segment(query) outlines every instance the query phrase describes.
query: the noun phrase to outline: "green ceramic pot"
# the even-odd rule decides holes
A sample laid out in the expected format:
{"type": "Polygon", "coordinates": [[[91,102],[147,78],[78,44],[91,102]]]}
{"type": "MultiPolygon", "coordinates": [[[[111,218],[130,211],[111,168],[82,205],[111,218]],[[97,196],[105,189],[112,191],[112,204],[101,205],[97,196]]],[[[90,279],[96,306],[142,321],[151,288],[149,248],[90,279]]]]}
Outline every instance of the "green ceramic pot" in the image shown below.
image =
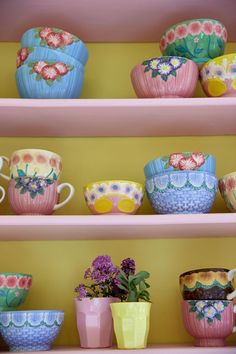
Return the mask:
{"type": "Polygon", "coordinates": [[[227,32],[225,26],[217,20],[209,19],[195,19],[191,20],[185,21],[176,24],[168,28],[163,34],[160,41],[160,49],[164,56],[178,56],[190,59],[200,65],[216,57],[223,55],[227,38],[227,32]]]}
{"type": "Polygon", "coordinates": [[[0,311],[9,311],[16,310],[19,305],[23,304],[27,296],[32,283],[32,275],[19,273],[9,272],[1,272],[0,275],[0,311]]]}

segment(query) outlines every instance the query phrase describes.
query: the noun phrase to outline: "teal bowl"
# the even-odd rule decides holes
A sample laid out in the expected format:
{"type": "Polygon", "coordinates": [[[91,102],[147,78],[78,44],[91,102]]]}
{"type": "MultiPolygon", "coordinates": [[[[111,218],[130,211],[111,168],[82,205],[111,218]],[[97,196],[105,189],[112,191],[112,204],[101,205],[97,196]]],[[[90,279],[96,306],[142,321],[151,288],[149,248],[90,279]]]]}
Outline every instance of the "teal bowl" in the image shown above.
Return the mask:
{"type": "Polygon", "coordinates": [[[79,98],[81,93],[84,77],[84,70],[74,66],[65,63],[61,61],[31,61],[19,67],[16,71],[16,82],[19,94],[21,98],[51,99],[56,99],[79,98]]]}
{"type": "Polygon", "coordinates": [[[37,46],[46,48],[50,48],[56,52],[68,54],[74,58],[79,61],[84,65],[86,65],[88,58],[88,50],[84,42],[77,37],[70,33],[62,29],[50,27],[36,27],[28,30],[24,33],[21,39],[21,47],[33,47],[37,46]]]}
{"type": "Polygon", "coordinates": [[[20,273],[10,272],[1,272],[0,275],[0,311],[9,311],[16,310],[19,305],[23,304],[28,294],[30,288],[32,284],[32,275],[20,273]]]}
{"type": "Polygon", "coordinates": [[[212,19],[192,19],[194,20],[189,20],[178,23],[168,28],[163,34],[160,41],[160,49],[163,55],[168,56],[178,56],[185,57],[194,61],[200,65],[214,58],[224,54],[225,45],[227,41],[227,31],[224,25],[219,21],[212,19]]]}

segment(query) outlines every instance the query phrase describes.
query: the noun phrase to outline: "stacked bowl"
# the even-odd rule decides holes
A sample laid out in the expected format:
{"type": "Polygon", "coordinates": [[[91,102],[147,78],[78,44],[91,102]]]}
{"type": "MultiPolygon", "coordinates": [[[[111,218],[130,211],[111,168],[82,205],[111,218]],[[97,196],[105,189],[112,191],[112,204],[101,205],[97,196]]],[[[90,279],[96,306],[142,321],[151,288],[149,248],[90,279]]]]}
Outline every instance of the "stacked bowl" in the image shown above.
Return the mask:
{"type": "Polygon", "coordinates": [[[225,26],[217,20],[211,19],[194,19],[192,20],[184,21],[176,24],[168,28],[163,34],[160,40],[160,49],[163,55],[162,57],[157,57],[145,60],[140,64],[136,65],[131,72],[131,79],[136,95],[140,98],[159,98],[182,97],[192,97],[196,88],[198,80],[200,67],[211,59],[223,55],[225,46],[227,39],[227,32],[225,26]]]}
{"type": "Polygon", "coordinates": [[[21,39],[21,49],[18,51],[16,64],[17,68],[16,73],[16,81],[19,94],[21,98],[79,98],[83,84],[84,78],[84,69],[88,59],[88,50],[84,43],[78,38],[72,34],[61,29],[48,27],[38,27],[27,30],[23,35],[21,39]]]}
{"type": "Polygon", "coordinates": [[[201,152],[180,152],[174,153],[167,156],[161,156],[147,163],[144,168],[144,172],[146,177],[146,192],[149,200],[155,212],[159,214],[180,214],[203,213],[209,212],[214,202],[218,186],[215,174],[216,165],[215,158],[211,155],[201,152]]]}

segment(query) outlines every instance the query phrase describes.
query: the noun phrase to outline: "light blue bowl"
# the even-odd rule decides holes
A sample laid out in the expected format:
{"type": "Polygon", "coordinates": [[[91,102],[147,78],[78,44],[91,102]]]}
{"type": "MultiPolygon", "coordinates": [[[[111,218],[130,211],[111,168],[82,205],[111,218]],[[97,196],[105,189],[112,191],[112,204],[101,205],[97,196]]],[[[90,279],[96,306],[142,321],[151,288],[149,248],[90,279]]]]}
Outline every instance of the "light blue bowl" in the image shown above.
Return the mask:
{"type": "Polygon", "coordinates": [[[215,174],[216,170],[216,161],[213,156],[206,153],[200,152],[181,152],[177,153],[173,153],[169,155],[165,156],[161,156],[147,163],[144,168],[144,172],[147,179],[148,178],[154,176],[157,174],[165,172],[189,170],[202,171],[210,173],[215,174]]]}
{"type": "Polygon", "coordinates": [[[24,311],[4,312],[0,312],[0,333],[11,352],[20,352],[41,351],[50,350],[53,342],[56,338],[60,330],[64,317],[64,312],[55,310],[40,310],[38,311],[24,311]]]}
{"type": "MultiPolygon", "coordinates": [[[[22,48],[18,51],[17,55],[19,60],[21,50],[22,51],[24,51],[24,57],[23,55],[24,60],[21,60],[20,65],[27,64],[31,62],[40,61],[53,61],[62,62],[66,64],[71,65],[79,69],[80,70],[84,71],[84,65],[80,62],[69,55],[61,52],[50,49],[43,47],[31,47],[29,48],[22,48]]],[[[19,65],[18,63],[17,68],[19,65]]]]}
{"type": "Polygon", "coordinates": [[[65,66],[61,67],[61,63],[60,66],[62,75],[58,75],[58,69],[52,66],[56,64],[54,62],[48,62],[47,61],[48,65],[42,68],[33,62],[30,62],[19,67],[16,72],[16,82],[18,90],[20,97],[25,98],[53,99],[79,98],[81,93],[84,77],[84,71],[79,69],[76,67],[65,64],[67,72],[63,74],[65,66]]]}
{"type": "Polygon", "coordinates": [[[214,202],[218,186],[217,179],[215,175],[199,171],[181,171],[177,172],[171,172],[161,173],[146,180],[146,190],[148,198],[155,212],[159,214],[186,214],[205,213],[209,212],[214,202]]]}
{"type": "MultiPolygon", "coordinates": [[[[28,47],[33,47],[37,46],[42,47],[49,48],[59,52],[60,53],[64,53],[69,55],[79,61],[84,65],[86,65],[88,58],[88,50],[85,44],[80,39],[73,35],[69,34],[71,39],[70,39],[65,42],[63,39],[63,33],[69,33],[61,29],[55,28],[51,28],[47,31],[48,30],[42,30],[46,27],[36,27],[38,28],[33,28],[26,31],[23,35],[21,39],[21,48],[28,47]]],[[[67,35],[67,39],[69,38],[67,35]]]]}

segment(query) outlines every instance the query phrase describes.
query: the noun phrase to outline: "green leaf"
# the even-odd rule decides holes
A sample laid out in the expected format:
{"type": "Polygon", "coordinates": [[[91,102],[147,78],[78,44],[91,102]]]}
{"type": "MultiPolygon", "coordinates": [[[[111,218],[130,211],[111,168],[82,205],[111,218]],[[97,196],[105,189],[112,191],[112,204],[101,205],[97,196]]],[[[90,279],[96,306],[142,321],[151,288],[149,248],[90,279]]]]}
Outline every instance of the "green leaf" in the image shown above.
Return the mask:
{"type": "Polygon", "coordinates": [[[217,313],[215,316],[215,318],[219,321],[221,321],[221,317],[220,313],[217,313]]]}
{"type": "Polygon", "coordinates": [[[20,194],[25,194],[27,192],[27,188],[25,187],[24,187],[20,190],[20,194]]]}
{"type": "Polygon", "coordinates": [[[42,188],[41,187],[38,191],[38,192],[40,195],[44,195],[44,189],[42,188]]]}
{"type": "Polygon", "coordinates": [[[204,314],[202,313],[198,313],[197,315],[197,319],[200,320],[204,319],[204,314]]]}
{"type": "Polygon", "coordinates": [[[35,73],[33,69],[30,69],[29,74],[31,75],[35,73]]]}
{"type": "Polygon", "coordinates": [[[175,77],[176,77],[176,70],[173,70],[173,72],[172,70],[170,74],[175,77]]]}
{"type": "Polygon", "coordinates": [[[60,46],[60,49],[63,51],[65,49],[65,45],[61,45],[63,46],[60,46]]]}
{"type": "Polygon", "coordinates": [[[36,193],[38,192],[31,192],[30,195],[33,200],[36,196],[38,194],[36,193]]]}
{"type": "Polygon", "coordinates": [[[147,60],[143,62],[142,65],[148,65],[149,64],[149,60],[147,60]]]}
{"type": "Polygon", "coordinates": [[[53,82],[52,80],[46,80],[46,82],[48,86],[52,86],[53,82]]]}
{"type": "Polygon", "coordinates": [[[42,80],[42,78],[41,74],[37,74],[36,77],[37,82],[38,81],[42,80]]]}
{"type": "Polygon", "coordinates": [[[29,53],[31,53],[35,50],[34,49],[33,47],[29,47],[28,50],[29,53]]]}
{"type": "Polygon", "coordinates": [[[116,285],[118,286],[118,288],[127,292],[128,289],[124,286],[120,284],[116,285]]]}
{"type": "Polygon", "coordinates": [[[189,311],[190,312],[196,312],[195,307],[191,307],[189,311]]]}
{"type": "Polygon", "coordinates": [[[209,318],[207,320],[208,324],[212,325],[211,324],[213,323],[213,319],[209,318]]]}
{"type": "Polygon", "coordinates": [[[169,161],[169,156],[163,156],[161,160],[162,161],[164,162],[169,161]]]}
{"type": "Polygon", "coordinates": [[[47,184],[49,184],[49,185],[54,183],[54,180],[47,178],[49,179],[46,179],[47,184]]]}
{"type": "Polygon", "coordinates": [[[142,291],[146,290],[146,285],[144,281],[141,281],[139,285],[140,292],[141,291],[142,291]]]}
{"type": "Polygon", "coordinates": [[[47,44],[46,40],[41,40],[40,45],[41,46],[46,46],[47,44]]]}
{"type": "Polygon", "coordinates": [[[21,182],[17,182],[15,185],[16,190],[17,189],[20,189],[22,187],[22,183],[21,182]]]}
{"type": "Polygon", "coordinates": [[[181,53],[185,53],[186,52],[186,48],[185,47],[178,45],[180,46],[175,46],[175,50],[181,53]]]}
{"type": "Polygon", "coordinates": [[[17,169],[18,176],[21,177],[25,177],[26,176],[25,172],[21,169],[17,169]]]}
{"type": "Polygon", "coordinates": [[[194,53],[198,55],[204,51],[204,49],[202,48],[195,48],[194,51],[194,53]]]}
{"type": "Polygon", "coordinates": [[[58,33],[64,32],[62,30],[57,28],[53,28],[53,32],[58,33]]]}
{"type": "Polygon", "coordinates": [[[32,68],[35,64],[35,62],[30,62],[27,64],[29,65],[27,66],[32,68]]]}
{"type": "Polygon", "coordinates": [[[168,162],[164,165],[164,169],[168,169],[170,166],[168,162]]]}
{"type": "Polygon", "coordinates": [[[36,33],[34,37],[38,39],[39,38],[40,38],[39,34],[37,32],[37,35],[36,33]]]}
{"type": "Polygon", "coordinates": [[[55,172],[53,174],[53,179],[54,181],[57,180],[57,176],[55,172]]]}
{"type": "Polygon", "coordinates": [[[167,75],[162,74],[161,76],[162,80],[167,81],[168,77],[167,75]]]}
{"type": "Polygon", "coordinates": [[[146,66],[148,67],[145,67],[144,72],[147,72],[151,70],[150,67],[146,66]]]}
{"type": "Polygon", "coordinates": [[[67,64],[67,68],[70,72],[71,71],[74,69],[74,66],[72,65],[67,64]]]}
{"type": "Polygon", "coordinates": [[[62,78],[60,77],[62,76],[57,76],[56,79],[57,82],[60,82],[62,78]]]}
{"type": "Polygon", "coordinates": [[[152,71],[152,78],[155,78],[158,74],[158,72],[156,71],[152,71]]]}

